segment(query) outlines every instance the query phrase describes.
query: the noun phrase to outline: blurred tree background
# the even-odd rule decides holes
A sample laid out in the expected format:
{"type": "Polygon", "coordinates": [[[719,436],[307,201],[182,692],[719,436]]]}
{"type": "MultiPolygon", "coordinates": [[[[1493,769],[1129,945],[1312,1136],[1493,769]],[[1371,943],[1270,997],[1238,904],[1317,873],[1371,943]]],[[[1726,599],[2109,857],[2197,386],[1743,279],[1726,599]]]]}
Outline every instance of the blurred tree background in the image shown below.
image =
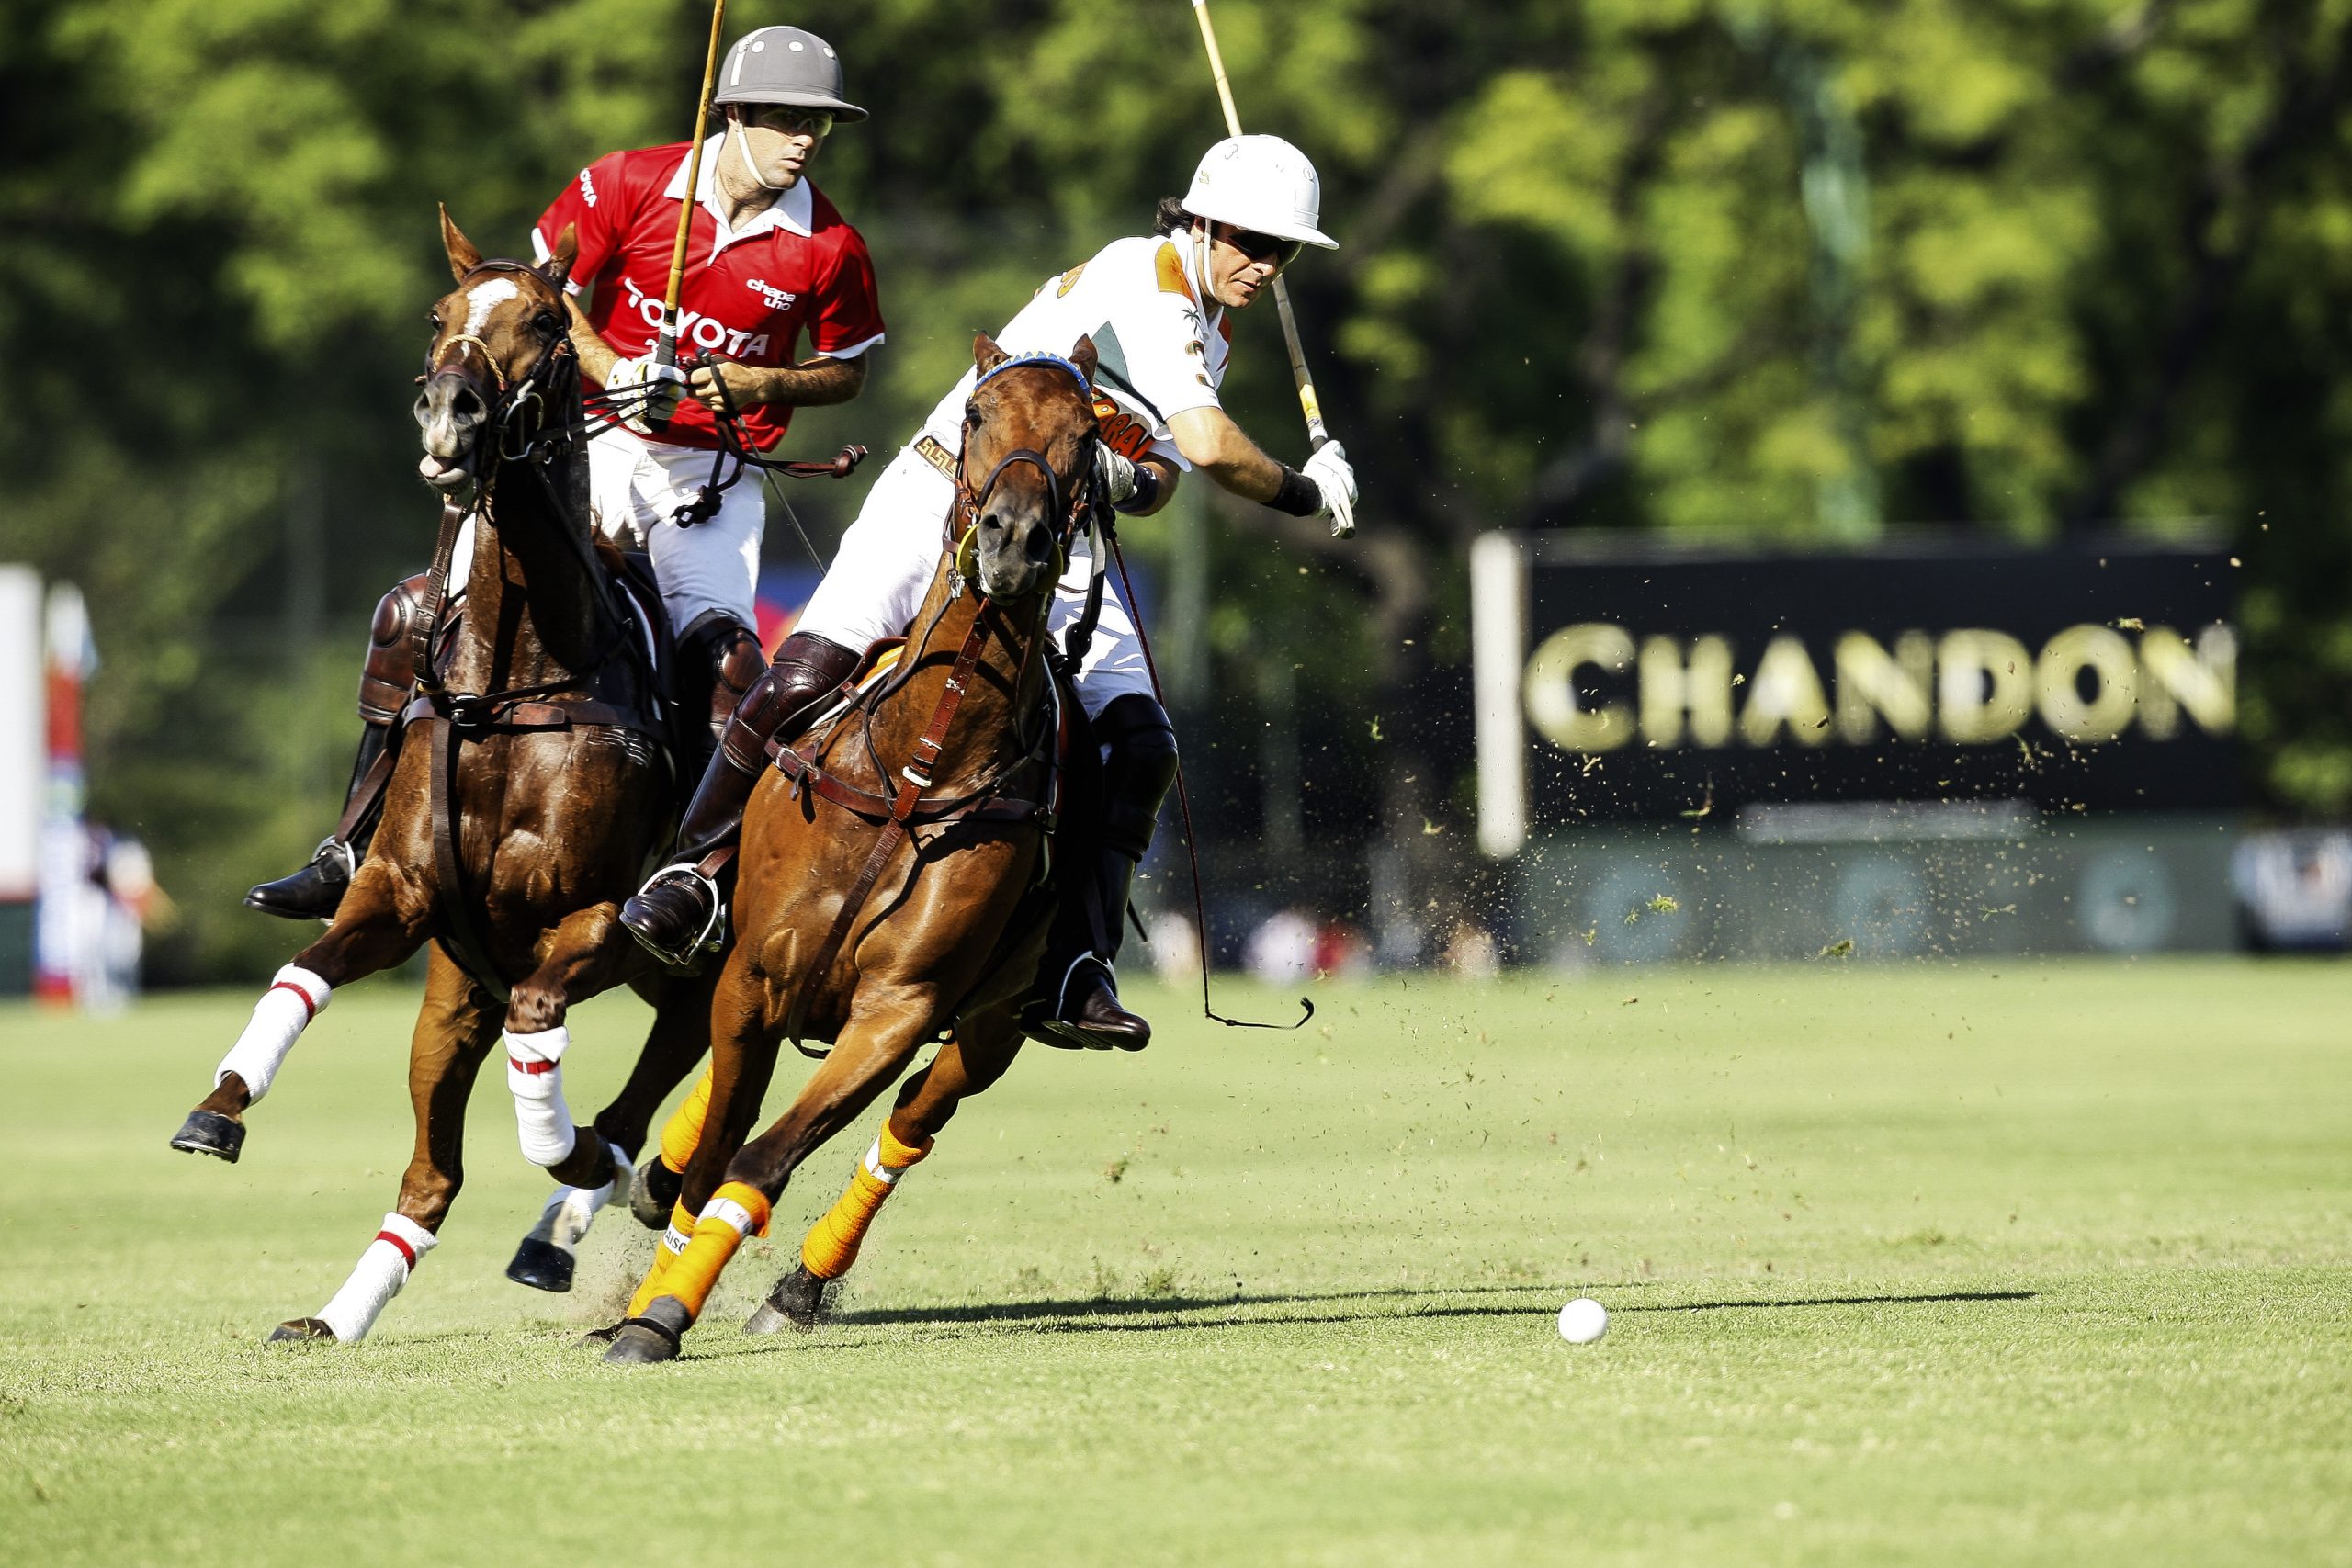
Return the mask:
{"type": "MultiPolygon", "coordinates": [[[[1336,255],[1310,254],[1293,280],[1330,416],[1364,483],[1359,539],[1220,501],[1131,531],[1177,612],[1162,658],[1181,671],[1181,728],[1220,831],[1296,870],[1308,842],[1389,840],[1449,865],[1467,802],[1466,730],[1428,717],[1466,688],[1465,544],[1493,525],[1652,530],[1850,546],[1903,524],[1952,525],[2033,541],[2107,527],[2224,534],[2243,563],[2243,715],[2255,803],[2272,817],[2342,816],[2352,801],[2352,152],[2346,0],[1581,0],[1580,4],[1216,0],[1220,34],[1247,124],[1294,139],[1318,163],[1336,255]]],[[[594,155],[686,134],[707,10],[658,0],[4,0],[0,19],[0,360],[19,395],[0,433],[0,554],[82,584],[106,660],[91,696],[94,809],[144,834],[190,920],[150,964],[161,978],[226,976],[276,964],[290,933],[234,906],[244,885],[299,862],[334,815],[355,729],[350,699],[367,609],[428,552],[435,511],[414,479],[409,380],[442,270],[432,205],[442,199],[487,252],[524,251],[529,220],[594,155]]],[[[737,0],[729,32],[792,20],[832,39],[873,121],[835,133],[815,175],[874,247],[892,331],[865,397],[795,426],[802,453],[861,439],[878,457],[854,484],[793,492],[821,545],[968,354],[1048,274],[1141,227],[1222,128],[1186,0],[1110,6],[1073,0],[737,0]]],[[[1227,404],[1288,460],[1305,457],[1272,311],[1243,322],[1227,404]]]]}

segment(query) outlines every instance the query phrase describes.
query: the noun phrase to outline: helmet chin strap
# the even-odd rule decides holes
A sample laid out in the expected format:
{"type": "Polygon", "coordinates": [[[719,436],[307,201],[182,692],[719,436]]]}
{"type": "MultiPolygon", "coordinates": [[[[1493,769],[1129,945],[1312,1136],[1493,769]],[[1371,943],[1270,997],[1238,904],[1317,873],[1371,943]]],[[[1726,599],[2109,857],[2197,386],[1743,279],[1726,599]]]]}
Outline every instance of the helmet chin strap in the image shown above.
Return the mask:
{"type": "Polygon", "coordinates": [[[1196,219],[1193,230],[1195,280],[1203,299],[1204,323],[1224,309],[1224,304],[1215,294],[1210,270],[1210,220],[1196,219]]]}
{"type": "Polygon", "coordinates": [[[734,139],[744,165],[756,184],[763,190],[772,195],[778,194],[789,187],[770,183],[762,173],[752,152],[747,135],[744,131],[740,113],[730,112],[729,116],[729,137],[734,139]]]}

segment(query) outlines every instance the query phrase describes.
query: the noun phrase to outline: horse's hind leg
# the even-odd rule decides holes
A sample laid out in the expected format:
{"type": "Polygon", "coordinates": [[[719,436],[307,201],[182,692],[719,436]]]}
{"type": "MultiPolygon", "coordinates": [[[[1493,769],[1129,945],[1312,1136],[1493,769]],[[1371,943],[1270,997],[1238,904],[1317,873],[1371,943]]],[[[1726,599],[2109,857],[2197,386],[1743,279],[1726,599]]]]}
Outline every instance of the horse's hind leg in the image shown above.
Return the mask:
{"type": "Polygon", "coordinates": [[[350,1343],[362,1339],[437,1238],[437,1232],[462,1181],[462,1144],[467,1100],[499,1026],[496,1003],[437,948],[431,953],[425,995],[411,1041],[410,1084],[417,1139],[396,1203],[345,1283],[317,1316],[282,1323],[268,1337],[275,1342],[324,1340],[350,1343]]]}
{"type": "Polygon", "coordinates": [[[576,1243],[629,1172],[632,1152],[592,1132],[583,1139],[571,1117],[562,1089],[561,1058],[569,1047],[568,1005],[615,986],[638,961],[634,942],[617,926],[614,903],[576,911],[556,926],[543,963],[512,994],[502,1035],[509,1056],[508,1083],[515,1102],[520,1146],[527,1158],[551,1170],[559,1184],[533,1231],[525,1237],[506,1272],[516,1282],[556,1292],[571,1288],[576,1243]]]}
{"type": "Polygon", "coordinates": [[[405,961],[424,941],[424,925],[402,913],[397,903],[392,872],[382,863],[371,861],[353,882],[328,932],[277,972],[240,1036],[217,1068],[212,1090],[189,1114],[169,1145],[183,1152],[208,1154],[234,1163],[246,1135],[242,1115],[266,1093],[278,1069],[309,1023],[329,1004],[334,989],[405,961]]]}
{"type": "Polygon", "coordinates": [[[811,1331],[824,1320],[829,1291],[852,1267],[876,1217],[905,1171],[930,1153],[934,1139],[965,1099],[992,1086],[1011,1066],[1023,1038],[1009,1018],[960,1029],[930,1064],[901,1085],[894,1109],[854,1171],[850,1184],[836,1203],[812,1225],[802,1242],[798,1264],[783,1276],[743,1327],[747,1334],[773,1333],[787,1325],[811,1331]]]}

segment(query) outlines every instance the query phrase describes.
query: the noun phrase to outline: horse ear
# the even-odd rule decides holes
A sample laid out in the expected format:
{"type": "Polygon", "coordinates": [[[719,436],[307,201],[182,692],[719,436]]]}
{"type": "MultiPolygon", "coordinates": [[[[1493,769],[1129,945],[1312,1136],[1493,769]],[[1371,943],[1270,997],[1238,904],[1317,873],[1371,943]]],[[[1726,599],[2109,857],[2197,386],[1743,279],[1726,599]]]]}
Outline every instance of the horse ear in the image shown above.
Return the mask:
{"type": "Polygon", "coordinates": [[[463,235],[448,214],[445,204],[439,207],[440,220],[445,247],[454,277],[461,281],[481,264],[482,258],[477,248],[463,235]]]}
{"type": "Polygon", "coordinates": [[[1069,355],[1071,362],[1078,367],[1091,384],[1094,378],[1098,366],[1098,353],[1091,334],[1081,337],[1074,346],[1069,355]]]}
{"type": "Polygon", "coordinates": [[[983,333],[976,335],[974,343],[974,357],[976,367],[981,375],[985,375],[1011,357],[992,338],[983,333]]]}
{"type": "Polygon", "coordinates": [[[538,269],[544,278],[558,289],[565,288],[578,253],[578,245],[576,225],[567,223],[561,232],[550,256],[538,269]]]}

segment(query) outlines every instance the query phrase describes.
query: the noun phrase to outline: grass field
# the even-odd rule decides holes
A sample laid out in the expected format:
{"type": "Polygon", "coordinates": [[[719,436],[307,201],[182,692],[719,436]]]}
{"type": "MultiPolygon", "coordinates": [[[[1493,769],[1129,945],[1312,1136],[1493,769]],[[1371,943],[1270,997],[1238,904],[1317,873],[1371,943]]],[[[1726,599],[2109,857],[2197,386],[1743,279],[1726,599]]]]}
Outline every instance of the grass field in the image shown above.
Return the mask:
{"type": "MultiPolygon", "coordinates": [[[[408,1148],[402,1055],[412,996],[386,986],[342,996],[298,1049],[233,1168],[164,1149],[252,998],[168,998],[111,1021],[0,1010],[13,1151],[0,1195],[0,1538],[10,1563],[1070,1563],[1074,1564],[2352,1562],[2352,969],[2244,963],[1987,967],[1715,969],[1482,986],[1421,980],[1320,988],[1318,1020],[1293,1036],[1218,1030],[1150,991],[1160,1041],[1132,1060],[1035,1052],[945,1134],[881,1219],[836,1325],[812,1337],[743,1338],[735,1327],[848,1171],[849,1140],[820,1156],[727,1280],[681,1363],[624,1373],[570,1346],[650,1252],[650,1237],[614,1213],[586,1244],[575,1298],[525,1292],[499,1273],[545,1189],[514,1153],[512,1111],[494,1076],[476,1100],[473,1176],[442,1242],[364,1347],[271,1351],[260,1334],[322,1303],[376,1227],[408,1148]],[[1553,1314],[1587,1292],[1615,1314],[1600,1345],[1563,1344],[1553,1314]]],[[[636,1004],[616,1000],[576,1016],[572,1103],[592,1108],[634,1052],[636,1004]]]]}

